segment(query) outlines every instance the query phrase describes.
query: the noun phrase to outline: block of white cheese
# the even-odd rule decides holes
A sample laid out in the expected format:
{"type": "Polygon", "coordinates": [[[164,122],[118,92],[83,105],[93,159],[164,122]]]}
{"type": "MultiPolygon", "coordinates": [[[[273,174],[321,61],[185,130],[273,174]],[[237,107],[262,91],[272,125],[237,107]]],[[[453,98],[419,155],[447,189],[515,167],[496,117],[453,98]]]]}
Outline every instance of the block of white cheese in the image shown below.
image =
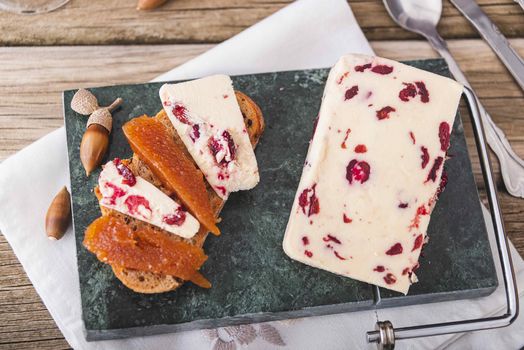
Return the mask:
{"type": "Polygon", "coordinates": [[[100,201],[100,205],[109,208],[158,227],[178,236],[185,238],[191,238],[198,232],[200,225],[197,219],[195,218],[180,205],[152,184],[139,176],[135,176],[127,166],[125,166],[118,158],[105,164],[98,180],[99,190],[102,195],[100,201]]]}
{"type": "Polygon", "coordinates": [[[452,80],[383,58],[358,55],[348,55],[341,58],[331,70],[326,85],[317,123],[289,220],[282,246],[288,256],[308,265],[406,294],[415,277],[413,272],[417,267],[421,248],[425,240],[431,212],[440,193],[445,185],[447,177],[442,175],[453,124],[463,87],[452,80]]]}
{"type": "Polygon", "coordinates": [[[176,84],[164,84],[160,90],[160,96],[164,109],[189,152],[211,186],[222,199],[227,199],[230,192],[252,189],[259,181],[259,174],[256,160],[230,78],[224,75],[216,75],[200,79],[176,84]]]}

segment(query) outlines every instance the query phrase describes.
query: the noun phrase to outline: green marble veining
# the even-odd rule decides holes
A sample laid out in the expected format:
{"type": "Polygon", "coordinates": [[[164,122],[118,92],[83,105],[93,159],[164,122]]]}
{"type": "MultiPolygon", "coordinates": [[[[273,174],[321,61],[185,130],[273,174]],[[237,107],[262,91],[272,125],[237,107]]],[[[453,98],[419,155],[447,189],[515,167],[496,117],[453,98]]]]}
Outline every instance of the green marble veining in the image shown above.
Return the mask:
{"type": "MultiPolygon", "coordinates": [[[[210,236],[204,245],[209,258],[202,271],[214,285],[210,290],[201,289],[189,283],[176,291],[157,295],[141,295],[128,290],[114,277],[109,266],[102,264],[82,246],[83,233],[88,224],[100,215],[96,199],[92,192],[98,177],[98,170],[87,179],[79,159],[79,145],[87,119],[70,110],[70,101],[75,91],[64,91],[64,101],[70,165],[74,220],[84,321],[89,340],[123,337],[312,315],[342,312],[375,307],[373,289],[370,285],[339,276],[292,261],[282,252],[281,243],[312,131],[314,119],[317,115],[328,69],[272,73],[232,77],[236,88],[251,96],[261,107],[268,125],[256,151],[262,181],[254,190],[232,194],[222,213],[221,237],[210,236]]],[[[497,282],[461,123],[458,115],[452,136],[450,153],[454,156],[445,164],[450,180],[447,188],[436,206],[429,229],[430,243],[425,249],[418,274],[420,282],[412,287],[407,298],[382,289],[383,306],[401,305],[450,299],[467,298],[489,294],[496,287],[497,282]]],[[[108,159],[128,157],[131,153],[121,129],[123,123],[142,114],[154,115],[161,107],[158,95],[159,83],[95,88],[91,90],[98,98],[101,105],[108,105],[115,97],[122,97],[125,103],[115,112],[108,159]]],[[[450,75],[443,60],[410,61],[409,64],[443,75],[450,75]]]]}

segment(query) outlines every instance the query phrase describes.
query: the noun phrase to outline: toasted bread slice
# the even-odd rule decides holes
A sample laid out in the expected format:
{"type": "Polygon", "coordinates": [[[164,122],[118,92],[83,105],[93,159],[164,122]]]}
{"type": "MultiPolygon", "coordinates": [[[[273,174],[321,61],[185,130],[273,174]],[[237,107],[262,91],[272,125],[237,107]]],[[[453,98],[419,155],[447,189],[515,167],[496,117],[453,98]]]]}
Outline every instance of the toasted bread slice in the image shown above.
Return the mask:
{"type": "MultiPolygon", "coordinates": [[[[167,292],[175,289],[182,285],[184,281],[173,276],[163,275],[112,266],[113,271],[118,279],[127,287],[138,293],[145,293],[149,294],[167,292]]],[[[255,147],[264,131],[265,125],[262,113],[256,103],[243,93],[237,91],[236,95],[244,120],[252,146],[255,147]]],[[[152,183],[168,195],[174,194],[163,185],[159,179],[155,177],[151,171],[143,161],[134,153],[132,160],[125,160],[126,164],[130,167],[133,173],[144,178],[148,181],[152,183]]],[[[176,143],[181,146],[189,159],[192,159],[171,123],[166,113],[162,110],[154,117],[166,126],[176,143]]],[[[206,182],[207,190],[212,210],[217,219],[224,204],[224,202],[206,182]]],[[[199,232],[192,238],[187,241],[202,248],[208,233],[205,227],[201,225],[199,232]]],[[[111,209],[101,207],[102,214],[107,215],[111,209]]],[[[145,225],[150,225],[128,217],[126,219],[145,225]]]]}

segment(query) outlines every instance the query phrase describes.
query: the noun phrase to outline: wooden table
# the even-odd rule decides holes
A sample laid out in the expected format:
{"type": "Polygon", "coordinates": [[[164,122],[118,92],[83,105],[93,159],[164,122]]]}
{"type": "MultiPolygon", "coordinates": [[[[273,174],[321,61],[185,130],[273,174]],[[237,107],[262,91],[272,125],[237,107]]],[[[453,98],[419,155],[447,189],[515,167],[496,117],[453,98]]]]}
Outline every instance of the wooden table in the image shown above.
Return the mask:
{"type": "MultiPolygon", "coordinates": [[[[62,124],[61,91],[65,89],[124,83],[144,82],[211,48],[214,44],[230,37],[288,4],[290,0],[173,0],[161,9],[148,13],[135,11],[133,0],[72,0],[67,6],[53,13],[36,16],[22,16],[0,13],[0,62],[0,160],[4,159],[62,124]]],[[[505,132],[518,154],[524,158],[524,95],[490,49],[451,4],[445,1],[442,20],[439,29],[448,42],[452,52],[495,121],[505,132]]],[[[68,346],[4,238],[0,234],[0,348],[62,349],[68,346]]],[[[356,17],[377,54],[395,59],[428,58],[437,56],[429,46],[418,37],[397,27],[388,16],[379,0],[356,0],[350,2],[356,17]]],[[[524,56],[524,13],[512,0],[478,0],[484,10],[509,38],[513,46],[524,56]]],[[[511,240],[524,256],[524,201],[508,195],[501,180],[497,164],[495,164],[497,182],[505,224],[511,240]]],[[[474,161],[475,174],[480,181],[478,162],[474,161]]],[[[469,131],[468,142],[473,145],[472,135],[469,131]]]]}

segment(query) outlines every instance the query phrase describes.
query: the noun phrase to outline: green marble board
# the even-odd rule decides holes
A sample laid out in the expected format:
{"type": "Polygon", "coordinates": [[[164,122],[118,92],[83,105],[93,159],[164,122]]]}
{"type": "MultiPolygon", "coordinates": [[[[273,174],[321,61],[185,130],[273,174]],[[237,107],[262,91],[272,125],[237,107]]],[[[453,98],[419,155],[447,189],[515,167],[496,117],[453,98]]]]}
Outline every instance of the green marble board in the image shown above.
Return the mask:
{"type": "MultiPolygon", "coordinates": [[[[449,182],[434,211],[429,228],[430,242],[424,249],[420,268],[417,272],[420,282],[412,286],[408,297],[382,289],[380,301],[373,286],[304,265],[289,259],[280,246],[302,169],[315,118],[318,112],[328,69],[318,69],[237,76],[233,78],[235,88],[251,96],[261,106],[267,126],[256,151],[262,181],[254,190],[231,194],[222,213],[221,237],[208,237],[204,247],[209,257],[201,271],[213,283],[213,289],[205,290],[188,283],[176,291],[153,295],[137,294],[123,286],[114,276],[109,266],[100,262],[82,246],[84,230],[100,213],[93,191],[99,171],[86,178],[79,157],[79,147],[87,119],[70,110],[70,102],[75,91],[64,91],[64,111],[67,134],[74,222],[83,313],[87,340],[109,339],[307,316],[347,312],[358,310],[484,296],[490,294],[497,287],[497,279],[466,145],[460,115],[456,117],[449,152],[453,157],[446,163],[449,182]]],[[[117,97],[124,98],[124,104],[114,112],[113,130],[107,159],[130,157],[131,151],[120,128],[126,121],[143,114],[155,115],[161,107],[157,91],[162,83],[145,84],[103,87],[91,89],[102,105],[108,105],[117,97]]],[[[411,65],[440,74],[450,76],[443,60],[410,61],[411,65]]]]}

